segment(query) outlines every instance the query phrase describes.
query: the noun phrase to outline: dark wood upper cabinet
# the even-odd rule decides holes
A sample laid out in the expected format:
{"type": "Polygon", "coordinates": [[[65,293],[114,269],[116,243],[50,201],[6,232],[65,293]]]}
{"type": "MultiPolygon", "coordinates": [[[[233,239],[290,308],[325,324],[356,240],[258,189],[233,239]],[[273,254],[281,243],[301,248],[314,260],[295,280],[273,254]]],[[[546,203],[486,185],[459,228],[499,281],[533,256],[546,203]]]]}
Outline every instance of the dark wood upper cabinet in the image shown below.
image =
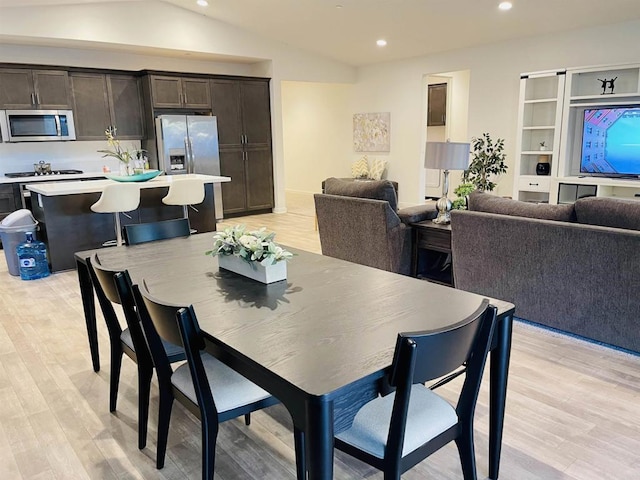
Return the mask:
{"type": "Polygon", "coordinates": [[[140,81],[139,77],[124,75],[107,75],[107,86],[108,96],[110,100],[110,111],[112,122],[117,128],[118,137],[122,139],[142,139],[144,136],[143,109],[143,105],[140,81]]]}
{"type": "Polygon", "coordinates": [[[68,109],[70,105],[70,91],[67,71],[47,70],[15,69],[3,68],[0,72],[0,108],[5,109],[68,109]]]}
{"type": "Polygon", "coordinates": [[[235,80],[213,79],[211,83],[212,110],[214,115],[218,117],[219,139],[220,145],[235,146],[243,145],[259,147],[271,146],[271,126],[269,82],[264,80],[235,80]]]}
{"type": "Polygon", "coordinates": [[[72,87],[74,107],[74,117],[76,129],[76,136],[78,140],[105,140],[105,130],[111,126],[117,127],[117,138],[121,140],[140,139],[144,136],[142,101],[138,78],[134,76],[88,73],[74,73],[70,75],[72,87]]]}
{"type": "Polygon", "coordinates": [[[209,86],[209,80],[196,78],[166,76],[150,75],[152,103],[154,108],[163,109],[178,108],[211,109],[211,102],[209,86]]]}
{"type": "Polygon", "coordinates": [[[111,124],[106,82],[106,76],[101,74],[72,73],[70,76],[74,107],[74,120],[76,132],[76,138],[79,140],[101,140],[105,139],[105,131],[111,124]]]}
{"type": "Polygon", "coordinates": [[[428,113],[427,126],[442,126],[446,125],[446,114],[447,92],[447,86],[446,82],[441,84],[433,84],[428,86],[428,113]]]}
{"type": "Polygon", "coordinates": [[[219,144],[227,146],[241,146],[243,142],[243,130],[240,97],[240,83],[235,80],[230,80],[216,79],[211,81],[211,88],[212,110],[213,115],[217,117],[218,127],[218,134],[219,144]]]}
{"type": "Polygon", "coordinates": [[[242,121],[245,138],[244,140],[245,144],[253,146],[271,146],[271,133],[270,98],[269,83],[262,81],[242,81],[240,84],[240,94],[242,117],[242,121]]]}

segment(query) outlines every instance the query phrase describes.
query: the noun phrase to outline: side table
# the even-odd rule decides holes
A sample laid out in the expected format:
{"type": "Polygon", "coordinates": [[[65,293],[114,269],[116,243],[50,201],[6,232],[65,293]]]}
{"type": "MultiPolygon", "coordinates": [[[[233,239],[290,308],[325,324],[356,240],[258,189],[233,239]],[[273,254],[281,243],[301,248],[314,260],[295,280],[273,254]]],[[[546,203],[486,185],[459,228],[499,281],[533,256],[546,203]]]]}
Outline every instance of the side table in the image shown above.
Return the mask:
{"type": "Polygon", "coordinates": [[[451,226],[436,224],[429,220],[411,224],[413,232],[412,271],[413,276],[437,283],[449,286],[454,286],[451,252],[451,226]]]}

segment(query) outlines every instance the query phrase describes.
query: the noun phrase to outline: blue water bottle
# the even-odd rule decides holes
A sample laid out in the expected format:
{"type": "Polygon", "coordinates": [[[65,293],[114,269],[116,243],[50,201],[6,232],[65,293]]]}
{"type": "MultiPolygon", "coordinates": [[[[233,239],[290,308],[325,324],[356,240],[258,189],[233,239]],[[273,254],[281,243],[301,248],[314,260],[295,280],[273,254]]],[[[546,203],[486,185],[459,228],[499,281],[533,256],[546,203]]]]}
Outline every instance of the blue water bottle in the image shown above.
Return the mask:
{"type": "Polygon", "coordinates": [[[19,263],[20,276],[22,280],[31,280],[43,278],[49,276],[50,274],[47,258],[46,245],[41,241],[34,239],[33,232],[26,232],[26,241],[19,244],[16,249],[19,263]]]}

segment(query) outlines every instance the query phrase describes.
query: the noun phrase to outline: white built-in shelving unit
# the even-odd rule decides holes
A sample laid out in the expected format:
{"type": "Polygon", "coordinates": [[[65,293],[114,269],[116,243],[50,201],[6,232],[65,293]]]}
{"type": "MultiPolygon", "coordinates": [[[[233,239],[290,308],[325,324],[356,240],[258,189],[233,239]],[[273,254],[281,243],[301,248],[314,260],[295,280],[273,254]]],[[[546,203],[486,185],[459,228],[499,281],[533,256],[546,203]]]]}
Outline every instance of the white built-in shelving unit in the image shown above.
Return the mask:
{"type": "Polygon", "coordinates": [[[550,176],[544,176],[536,175],[536,166],[543,154],[551,165],[551,176],[555,170],[559,150],[560,130],[565,83],[565,70],[542,72],[521,75],[518,133],[516,146],[517,152],[515,167],[515,175],[514,198],[526,201],[549,202],[550,176]],[[543,142],[545,147],[540,147],[543,142]]]}
{"type": "Polygon", "coordinates": [[[590,67],[530,73],[521,75],[517,148],[515,172],[514,198],[534,202],[569,203],[584,195],[608,196],[633,198],[640,193],[640,180],[635,180],[584,176],[579,170],[584,110],[608,106],[640,106],[640,65],[615,65],[611,66],[590,67]],[[541,155],[550,155],[551,170],[548,176],[536,175],[536,167],[541,155]],[[602,80],[615,78],[615,86],[613,94],[608,87],[603,90],[602,80]],[[547,150],[540,152],[540,144],[544,140],[547,150]]]}

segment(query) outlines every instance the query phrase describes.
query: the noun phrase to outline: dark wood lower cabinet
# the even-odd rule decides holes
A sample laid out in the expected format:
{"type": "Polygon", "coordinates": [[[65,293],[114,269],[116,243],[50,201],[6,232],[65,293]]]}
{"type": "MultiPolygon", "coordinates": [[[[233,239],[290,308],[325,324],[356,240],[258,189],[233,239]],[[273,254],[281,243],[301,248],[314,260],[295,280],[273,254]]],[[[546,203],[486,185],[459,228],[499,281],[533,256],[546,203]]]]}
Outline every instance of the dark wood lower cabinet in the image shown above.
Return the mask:
{"type": "Polygon", "coordinates": [[[260,149],[245,150],[245,160],[246,170],[245,174],[247,189],[247,210],[251,211],[272,209],[274,205],[273,184],[273,180],[272,153],[270,148],[264,148],[260,149]]]}
{"type": "Polygon", "coordinates": [[[270,148],[259,148],[255,149],[220,149],[221,175],[232,177],[231,182],[223,183],[222,188],[224,215],[228,217],[260,212],[270,212],[274,205],[273,182],[272,153],[270,148]]]}

